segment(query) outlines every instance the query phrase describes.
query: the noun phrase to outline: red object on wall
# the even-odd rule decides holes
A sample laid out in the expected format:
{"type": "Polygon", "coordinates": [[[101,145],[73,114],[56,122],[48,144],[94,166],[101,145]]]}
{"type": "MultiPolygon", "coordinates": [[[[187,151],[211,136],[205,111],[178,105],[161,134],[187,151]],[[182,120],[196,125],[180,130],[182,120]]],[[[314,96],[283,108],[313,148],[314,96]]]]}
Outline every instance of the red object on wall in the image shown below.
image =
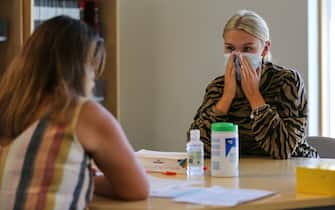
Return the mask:
{"type": "Polygon", "coordinates": [[[79,4],[80,10],[80,19],[93,28],[99,33],[100,33],[100,29],[99,12],[98,1],[96,0],[80,0],[79,4]]]}

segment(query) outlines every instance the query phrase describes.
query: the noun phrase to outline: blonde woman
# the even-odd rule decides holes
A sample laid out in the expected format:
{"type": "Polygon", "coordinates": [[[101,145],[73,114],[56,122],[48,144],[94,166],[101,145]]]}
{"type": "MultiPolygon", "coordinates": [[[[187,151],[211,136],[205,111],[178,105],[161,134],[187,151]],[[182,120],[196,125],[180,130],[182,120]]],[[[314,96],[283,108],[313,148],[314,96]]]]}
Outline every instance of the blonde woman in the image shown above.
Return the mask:
{"type": "Polygon", "coordinates": [[[94,188],[96,193],[118,199],[131,200],[138,200],[147,198],[149,189],[148,182],[144,171],[134,156],[133,150],[119,124],[111,114],[100,105],[88,99],[94,85],[94,79],[103,71],[105,54],[103,42],[94,31],[79,21],[65,16],[59,16],[43,22],[32,35],[10,66],[4,73],[0,81],[0,181],[0,209],[86,209],[89,205],[94,188]],[[94,177],[91,168],[92,158],[106,176],[94,177]]]}
{"type": "Polygon", "coordinates": [[[212,122],[232,122],[239,125],[239,147],[241,155],[251,155],[270,156],[276,159],[285,159],[293,157],[318,157],[317,151],[306,143],[307,103],[306,94],[303,79],[298,71],[271,63],[270,46],[271,46],[269,29],[264,19],[253,11],[243,10],[233,15],[226,24],[223,31],[224,47],[224,60],[225,64],[224,75],[213,80],[208,86],[202,103],[197,112],[191,125],[191,129],[198,128],[201,132],[201,138],[205,145],[205,151],[206,157],[210,157],[211,146],[210,137],[210,127],[212,122]]]}

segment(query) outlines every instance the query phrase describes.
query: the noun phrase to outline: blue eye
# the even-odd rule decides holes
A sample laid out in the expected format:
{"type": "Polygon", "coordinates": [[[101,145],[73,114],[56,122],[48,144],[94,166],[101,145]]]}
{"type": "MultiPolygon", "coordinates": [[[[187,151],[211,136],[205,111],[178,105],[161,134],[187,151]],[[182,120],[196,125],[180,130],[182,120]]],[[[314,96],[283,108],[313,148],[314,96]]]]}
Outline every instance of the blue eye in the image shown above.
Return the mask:
{"type": "Polygon", "coordinates": [[[227,46],[225,47],[226,51],[233,52],[235,49],[236,48],[229,46],[227,46]]]}
{"type": "Polygon", "coordinates": [[[245,47],[244,49],[243,47],[243,52],[251,52],[253,49],[250,47],[245,47]]]}

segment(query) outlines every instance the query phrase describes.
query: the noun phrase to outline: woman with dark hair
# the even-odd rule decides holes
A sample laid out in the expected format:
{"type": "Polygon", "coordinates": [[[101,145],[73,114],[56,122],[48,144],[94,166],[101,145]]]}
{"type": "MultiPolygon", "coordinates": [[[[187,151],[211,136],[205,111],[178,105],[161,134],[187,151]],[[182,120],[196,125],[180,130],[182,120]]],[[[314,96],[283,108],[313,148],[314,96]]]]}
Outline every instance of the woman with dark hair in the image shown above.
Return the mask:
{"type": "Polygon", "coordinates": [[[32,35],[6,71],[0,81],[0,209],[84,209],[88,207],[94,187],[96,193],[118,199],[131,200],[145,199],[148,195],[149,187],[145,172],[136,159],[132,149],[120,125],[110,113],[97,103],[89,99],[94,83],[94,79],[102,73],[104,66],[105,53],[103,41],[94,31],[80,21],[64,16],[59,16],[43,22],[32,35]],[[91,168],[92,158],[106,176],[94,177],[91,168]]]}

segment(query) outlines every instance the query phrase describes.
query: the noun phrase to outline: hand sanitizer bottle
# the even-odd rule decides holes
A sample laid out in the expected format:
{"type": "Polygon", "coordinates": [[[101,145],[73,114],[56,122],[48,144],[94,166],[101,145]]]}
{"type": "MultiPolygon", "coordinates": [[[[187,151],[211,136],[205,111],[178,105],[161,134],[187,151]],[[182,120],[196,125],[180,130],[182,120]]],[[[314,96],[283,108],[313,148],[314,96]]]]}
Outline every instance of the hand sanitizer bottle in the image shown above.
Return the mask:
{"type": "Polygon", "coordinates": [[[200,176],[204,175],[204,146],[202,142],[200,140],[200,130],[196,129],[194,129],[190,131],[190,140],[187,144],[186,146],[187,156],[187,175],[190,176],[200,176]]]}

